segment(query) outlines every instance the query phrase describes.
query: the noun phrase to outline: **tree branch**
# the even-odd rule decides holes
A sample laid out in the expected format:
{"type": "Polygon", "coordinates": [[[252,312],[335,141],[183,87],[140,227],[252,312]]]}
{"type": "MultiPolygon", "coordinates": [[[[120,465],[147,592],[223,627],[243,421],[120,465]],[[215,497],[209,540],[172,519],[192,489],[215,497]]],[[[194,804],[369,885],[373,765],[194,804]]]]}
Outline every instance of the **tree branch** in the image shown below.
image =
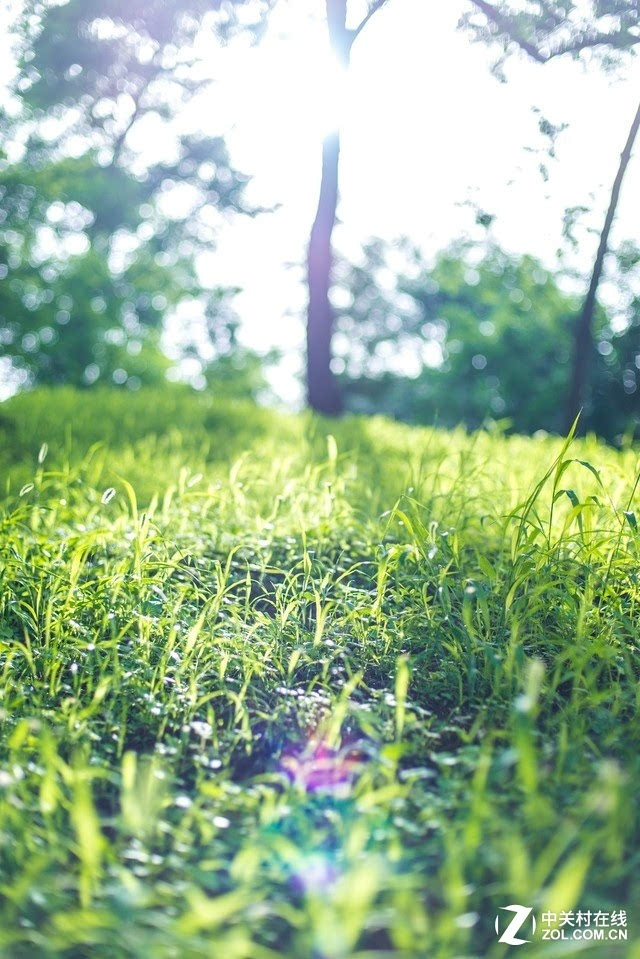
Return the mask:
{"type": "Polygon", "coordinates": [[[512,21],[492,4],[483,0],[470,0],[474,5],[485,14],[486,18],[493,23],[525,52],[536,61],[540,63],[545,63],[548,58],[534,45],[519,35],[516,31],[512,21]]]}
{"type": "Polygon", "coordinates": [[[129,133],[143,111],[142,110],[142,100],[151,85],[163,71],[163,67],[157,62],[158,54],[157,50],[150,62],[150,70],[142,75],[142,80],[139,89],[132,96],[134,103],[134,109],[124,128],[118,136],[114,144],[110,166],[115,166],[119,160],[127,137],[129,133]]]}
{"type": "Polygon", "coordinates": [[[114,144],[110,166],[115,166],[118,162],[123,149],[126,138],[137,120],[141,112],[141,102],[142,96],[146,90],[148,84],[144,84],[143,87],[134,98],[134,110],[125,127],[118,136],[114,144]]]}
{"type": "Polygon", "coordinates": [[[486,0],[470,0],[498,29],[538,63],[545,63],[554,58],[572,53],[576,53],[583,49],[603,45],[608,45],[620,49],[640,43],[640,37],[623,30],[616,34],[609,34],[601,32],[585,33],[569,42],[561,44],[547,53],[543,53],[536,45],[527,40],[519,34],[511,17],[505,14],[494,5],[486,0]]]}
{"type": "Polygon", "coordinates": [[[357,27],[353,30],[352,39],[352,43],[354,42],[367,25],[372,18],[385,4],[388,0],[376,0],[369,9],[367,13],[357,27]]]}
{"type": "Polygon", "coordinates": [[[570,43],[563,44],[550,52],[547,58],[548,59],[568,53],[574,53],[586,48],[601,45],[610,45],[617,49],[623,49],[627,44],[631,46],[640,42],[640,36],[636,36],[625,31],[617,34],[596,33],[583,35],[570,43]]]}

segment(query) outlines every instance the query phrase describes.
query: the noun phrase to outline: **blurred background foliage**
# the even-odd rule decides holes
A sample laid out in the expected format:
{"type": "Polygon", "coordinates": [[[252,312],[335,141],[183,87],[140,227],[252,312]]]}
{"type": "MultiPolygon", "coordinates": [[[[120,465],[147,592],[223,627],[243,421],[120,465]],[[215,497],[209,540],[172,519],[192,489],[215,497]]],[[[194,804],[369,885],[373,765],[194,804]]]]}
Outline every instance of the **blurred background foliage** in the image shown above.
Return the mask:
{"type": "Polygon", "coordinates": [[[225,386],[233,368],[240,392],[252,392],[256,383],[256,363],[236,342],[237,319],[232,306],[234,290],[198,277],[197,254],[214,247],[218,218],[232,212],[253,213],[242,196],[248,178],[233,168],[223,138],[177,131],[172,122],[202,85],[194,42],[208,10],[212,19],[208,29],[226,35],[233,27],[234,6],[207,3],[77,2],[58,5],[26,2],[18,29],[21,63],[14,90],[13,109],[0,118],[0,278],[0,341],[7,371],[17,387],[62,383],[89,386],[104,382],[135,388],[164,381],[170,362],[161,349],[161,333],[170,314],[181,307],[199,320],[195,343],[183,334],[182,352],[193,359],[191,379],[201,388],[217,378],[218,366],[225,386]],[[134,126],[143,138],[146,123],[165,123],[173,161],[149,162],[128,144],[134,126]]]}
{"type": "MultiPolygon", "coordinates": [[[[560,272],[552,273],[531,256],[513,257],[489,240],[481,243],[461,242],[441,252],[431,264],[406,243],[390,246],[376,240],[369,244],[359,265],[340,264],[336,295],[338,318],[336,372],[341,376],[348,410],[370,413],[380,412],[415,423],[438,423],[449,428],[461,422],[475,429],[493,420],[516,432],[562,431],[562,400],[567,390],[573,321],[579,308],[576,277],[560,272]]],[[[638,262],[638,251],[629,245],[611,258],[610,270],[616,269],[615,284],[626,307],[622,318],[598,306],[591,374],[593,391],[583,415],[585,427],[614,441],[633,425],[637,412],[636,379],[640,357],[640,299],[626,288],[638,262]]]]}
{"type": "MultiPolygon", "coordinates": [[[[41,385],[104,386],[129,389],[166,384],[169,377],[226,395],[265,399],[268,373],[282,351],[260,356],[241,342],[234,288],[202,270],[201,254],[215,249],[220,224],[230,217],[268,215],[246,201],[247,176],[235,168],[222,136],[198,135],[181,127],[180,116],[212,80],[199,40],[205,31],[223,44],[239,32],[258,38],[272,2],[75,0],[60,4],[26,0],[16,32],[19,64],[9,106],[0,117],[0,371],[8,393],[41,385]],[[160,124],[171,142],[171,160],[151,158],[138,148],[147,130],[160,124]]],[[[406,242],[370,241],[359,264],[336,263],[333,294],[336,323],[333,366],[348,411],[384,414],[411,422],[478,427],[492,421],[514,432],[563,431],[562,400],[568,389],[573,330],[586,278],[550,270],[530,256],[513,256],[491,240],[491,216],[484,215],[485,242],[458,241],[428,262],[406,242]]],[[[607,282],[616,292],[596,307],[589,390],[582,425],[615,443],[634,434],[640,411],[637,388],[640,352],[639,250],[631,243],[607,254],[607,282]]],[[[481,29],[469,18],[462,25],[489,43],[501,38],[494,22],[481,29]]],[[[611,49],[625,51],[633,16],[623,3],[625,19],[611,49]]],[[[512,23],[531,42],[542,43],[528,19],[512,23]]]]}

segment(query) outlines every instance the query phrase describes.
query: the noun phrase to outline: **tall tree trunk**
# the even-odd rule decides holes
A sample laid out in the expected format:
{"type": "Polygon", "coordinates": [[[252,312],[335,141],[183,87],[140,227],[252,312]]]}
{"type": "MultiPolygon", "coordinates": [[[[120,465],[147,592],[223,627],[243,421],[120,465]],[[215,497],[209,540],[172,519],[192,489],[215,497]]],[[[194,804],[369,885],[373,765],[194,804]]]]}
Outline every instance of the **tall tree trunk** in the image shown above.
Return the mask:
{"type": "Polygon", "coordinates": [[[308,284],[309,296],[307,322],[307,374],[308,400],[311,408],[328,415],[335,415],[341,412],[342,405],[339,390],[331,365],[332,352],[331,345],[334,322],[334,314],[330,299],[332,260],[332,235],[335,223],[338,197],[338,181],[340,142],[340,134],[336,131],[326,137],[323,146],[322,177],[318,207],[311,233],[308,255],[308,284]]]}
{"type": "MultiPolygon", "coordinates": [[[[337,382],[331,367],[331,345],[334,323],[334,314],[330,299],[332,263],[332,237],[337,213],[340,144],[340,134],[337,128],[325,138],[323,145],[321,186],[317,210],[310,237],[307,270],[309,296],[307,318],[307,390],[309,406],[326,415],[335,415],[341,412],[342,404],[337,382]]],[[[346,0],[326,0],[328,29],[332,51],[344,68],[348,68],[353,32],[346,29],[346,0]]]]}
{"type": "Polygon", "coordinates": [[[613,185],[609,205],[599,243],[587,294],[575,328],[574,351],[570,387],[567,401],[565,427],[568,432],[584,404],[590,369],[590,362],[593,345],[593,317],[597,300],[597,292],[608,247],[609,234],[614,220],[622,184],[640,125],[640,104],[632,122],[625,146],[622,152],[618,169],[613,185]]]}

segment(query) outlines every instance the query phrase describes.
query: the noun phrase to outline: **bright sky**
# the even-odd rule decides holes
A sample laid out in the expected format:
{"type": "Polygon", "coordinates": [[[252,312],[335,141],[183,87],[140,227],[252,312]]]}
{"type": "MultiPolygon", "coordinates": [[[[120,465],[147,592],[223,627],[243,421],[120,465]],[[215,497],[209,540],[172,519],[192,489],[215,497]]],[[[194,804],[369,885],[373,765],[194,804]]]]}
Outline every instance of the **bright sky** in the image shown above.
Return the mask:
{"type": "MultiPolygon", "coordinates": [[[[513,251],[533,253],[551,265],[561,240],[563,211],[568,207],[595,204],[594,228],[600,226],[620,154],[640,93],[640,58],[617,76],[604,76],[597,65],[586,66],[567,59],[540,65],[516,56],[507,65],[508,84],[499,83],[490,73],[491,54],[455,27],[469,0],[390,0],[357,41],[347,84],[336,99],[335,84],[328,81],[325,30],[315,16],[325,4],[318,0],[280,0],[266,37],[257,48],[235,43],[215,56],[211,72],[217,79],[211,95],[183,120],[212,135],[226,133],[236,167],[253,175],[250,199],[265,206],[280,205],[277,212],[252,219],[236,218],[222,230],[218,250],[202,261],[203,280],[244,287],[236,303],[243,317],[245,341],[258,349],[301,342],[300,312],[305,300],[300,273],[288,265],[302,263],[317,196],[322,138],[338,101],[343,131],[339,246],[353,258],[367,238],[409,236],[429,255],[474,226],[467,200],[495,215],[495,239],[513,251]],[[557,142],[557,160],[546,159],[534,107],[555,124],[570,123],[557,142]],[[546,161],[550,176],[545,184],[537,168],[546,161]]],[[[636,238],[640,189],[640,157],[636,155],[629,168],[614,238],[636,238]]],[[[585,228],[581,233],[580,261],[586,266],[595,248],[596,237],[585,228]]],[[[293,399],[296,390],[289,383],[282,391],[293,399]]]]}

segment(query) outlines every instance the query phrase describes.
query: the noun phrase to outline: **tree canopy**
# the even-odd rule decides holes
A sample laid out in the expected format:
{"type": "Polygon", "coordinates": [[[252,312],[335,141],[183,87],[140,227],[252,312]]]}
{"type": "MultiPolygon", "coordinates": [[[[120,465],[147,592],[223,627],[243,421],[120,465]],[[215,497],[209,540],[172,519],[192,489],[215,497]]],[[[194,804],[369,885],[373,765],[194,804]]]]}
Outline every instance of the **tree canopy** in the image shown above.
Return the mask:
{"type": "MultiPolygon", "coordinates": [[[[527,434],[539,429],[561,432],[563,423],[562,397],[566,394],[569,379],[573,319],[580,299],[572,292],[576,279],[551,272],[533,257],[508,254],[493,243],[458,243],[438,254],[433,263],[426,262],[416,250],[406,247],[404,268],[389,269],[391,249],[376,241],[368,246],[362,263],[352,268],[342,262],[337,292],[339,310],[336,360],[349,410],[364,412],[380,410],[400,419],[452,427],[461,422],[474,429],[490,421],[501,421],[506,428],[527,434]]],[[[640,299],[629,291],[625,321],[615,324],[601,305],[596,312],[596,355],[593,372],[593,393],[584,414],[586,428],[595,429],[612,440],[623,433],[637,404],[636,361],[640,354],[640,299]]],[[[616,283],[622,288],[636,261],[630,248],[622,257],[616,283]]]]}
{"type": "Polygon", "coordinates": [[[3,217],[0,248],[7,280],[0,295],[0,338],[18,381],[90,383],[107,378],[117,383],[151,381],[164,374],[167,362],[158,349],[159,334],[168,314],[187,299],[202,317],[207,336],[221,355],[232,346],[230,296],[222,283],[201,280],[196,267],[197,252],[215,247],[217,226],[223,211],[253,213],[243,199],[247,178],[233,168],[222,136],[176,128],[178,113],[203,90],[203,56],[196,50],[196,35],[207,30],[213,47],[234,29],[238,4],[194,2],[68,2],[64,4],[27,3],[20,27],[20,66],[14,87],[14,115],[4,117],[0,186],[3,217]],[[166,154],[157,157],[144,148],[145,124],[162,124],[167,132],[166,154]]]}

